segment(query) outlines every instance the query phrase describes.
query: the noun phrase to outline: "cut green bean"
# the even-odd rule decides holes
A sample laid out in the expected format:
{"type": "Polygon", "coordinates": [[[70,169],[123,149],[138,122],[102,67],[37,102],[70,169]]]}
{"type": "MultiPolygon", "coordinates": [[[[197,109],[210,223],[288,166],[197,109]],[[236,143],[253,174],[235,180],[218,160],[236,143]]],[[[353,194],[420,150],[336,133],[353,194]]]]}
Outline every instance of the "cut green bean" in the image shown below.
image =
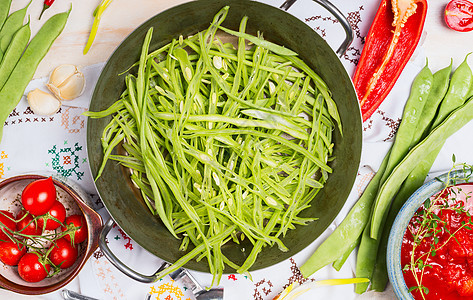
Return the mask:
{"type": "Polygon", "coordinates": [[[245,275],[253,265],[264,246],[276,246],[282,251],[288,251],[281,238],[297,226],[314,222],[315,218],[299,216],[323,186],[332,170],[333,150],[332,131],[341,129],[337,110],[326,84],[300,60],[291,61],[292,51],[268,42],[259,37],[250,37],[245,32],[247,18],[243,18],[237,32],[226,30],[238,38],[236,47],[224,44],[214,37],[229,11],[227,6],[215,16],[209,28],[190,37],[174,39],[154,52],[149,51],[152,29],[148,30],[139,61],[126,72],[137,69],[137,74],[125,75],[126,90],[114,104],[104,111],[84,113],[91,118],[110,118],[102,134],[103,160],[95,179],[99,178],[108,160],[116,161],[130,169],[132,182],[139,188],[148,208],[161,219],[171,233],[182,239],[180,249],[189,252],[171,267],[163,271],[163,276],[192,259],[206,259],[215,284],[219,281],[226,265],[245,275]],[[243,238],[249,246],[246,260],[239,265],[229,260],[221,249],[228,242],[242,243],[243,238]],[[120,143],[125,151],[125,155],[115,153],[115,148],[120,143]],[[255,39],[255,43],[248,49],[247,42],[255,39]]]}

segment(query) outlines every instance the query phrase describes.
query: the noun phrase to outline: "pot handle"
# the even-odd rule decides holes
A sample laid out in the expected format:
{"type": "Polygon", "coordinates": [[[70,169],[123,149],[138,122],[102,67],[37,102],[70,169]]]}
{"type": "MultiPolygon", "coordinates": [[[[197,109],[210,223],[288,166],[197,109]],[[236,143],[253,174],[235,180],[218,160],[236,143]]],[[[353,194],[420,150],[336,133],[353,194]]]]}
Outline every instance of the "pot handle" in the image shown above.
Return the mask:
{"type": "Polygon", "coordinates": [[[99,246],[102,252],[107,259],[119,270],[126,275],[135,280],[144,283],[152,283],[156,281],[159,275],[158,275],[162,268],[158,269],[154,274],[150,275],[144,275],[135,271],[121,262],[113,253],[107,245],[106,238],[108,234],[115,224],[114,220],[111,217],[106,223],[103,228],[100,234],[99,239],[99,246]]]}
{"type": "MultiPolygon", "coordinates": [[[[331,13],[340,23],[344,30],[346,35],[345,39],[340,46],[336,52],[339,57],[343,57],[349,46],[352,42],[354,38],[354,34],[350,24],[347,18],[341,13],[339,9],[330,2],[326,0],[312,0],[319,4],[331,13]]],[[[298,0],[287,0],[279,7],[286,11],[298,0]]]]}

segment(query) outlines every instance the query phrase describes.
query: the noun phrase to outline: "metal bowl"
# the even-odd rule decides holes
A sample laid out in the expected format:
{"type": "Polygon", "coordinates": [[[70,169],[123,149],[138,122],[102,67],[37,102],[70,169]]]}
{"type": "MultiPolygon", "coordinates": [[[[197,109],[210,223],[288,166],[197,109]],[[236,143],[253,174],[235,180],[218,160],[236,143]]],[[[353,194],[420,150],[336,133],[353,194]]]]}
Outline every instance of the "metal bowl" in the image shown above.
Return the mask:
{"type": "MultiPolygon", "coordinates": [[[[318,34],[300,20],[280,9],[259,2],[244,0],[207,0],[205,1],[192,1],[169,9],[151,18],[131,33],[115,51],[106,64],[97,83],[90,105],[90,111],[104,110],[117,100],[125,88],[124,75],[119,76],[139,59],[142,44],[147,31],[150,27],[154,27],[154,33],[149,51],[156,49],[181,35],[187,36],[208,28],[215,14],[225,5],[229,5],[230,9],[223,26],[237,30],[243,16],[248,16],[247,32],[254,34],[258,31],[263,32],[266,39],[296,51],[305,62],[322,77],[329,87],[339,110],[344,131],[343,135],[337,130],[333,133],[335,146],[334,151],[335,160],[331,164],[333,171],[324,187],[313,200],[310,207],[300,215],[319,218],[316,222],[289,231],[282,241],[290,250],[282,253],[277,247],[265,247],[251,269],[264,268],[286,259],[305,248],[321,234],[335,218],[344,204],[350,192],[358,170],[361,153],[362,135],[360,110],[354,88],[350,78],[336,54],[318,34]]],[[[102,175],[95,183],[99,194],[106,208],[112,217],[127,234],[141,246],[151,253],[171,263],[179,259],[184,254],[178,249],[181,241],[174,238],[157,217],[151,214],[139,193],[129,180],[127,171],[116,163],[108,162],[102,175]]],[[[101,140],[101,133],[111,118],[88,119],[87,130],[87,146],[92,175],[96,175],[103,158],[101,140]]],[[[244,242],[239,245],[226,245],[222,251],[232,261],[240,265],[245,259],[245,253],[242,248],[250,249],[252,244],[244,242]]],[[[209,271],[205,260],[198,261],[193,260],[186,264],[187,268],[202,271],[209,271]]]]}
{"type": "MultiPolygon", "coordinates": [[[[66,208],[67,215],[78,214],[83,214],[86,220],[88,228],[88,240],[80,245],[78,258],[74,265],[69,268],[63,270],[58,274],[35,283],[30,283],[23,280],[18,274],[17,267],[9,266],[3,266],[0,270],[0,287],[22,294],[33,295],[37,295],[49,293],[57,290],[65,286],[77,276],[87,260],[98,247],[98,240],[99,234],[102,228],[102,221],[100,216],[86,204],[86,200],[87,196],[78,187],[72,187],[62,179],[52,177],[55,185],[57,194],[57,198],[66,208]]],[[[11,177],[0,182],[0,209],[10,211],[15,215],[21,210],[21,204],[20,200],[23,189],[30,183],[35,180],[47,178],[47,176],[33,175],[22,175],[11,177]]]]}

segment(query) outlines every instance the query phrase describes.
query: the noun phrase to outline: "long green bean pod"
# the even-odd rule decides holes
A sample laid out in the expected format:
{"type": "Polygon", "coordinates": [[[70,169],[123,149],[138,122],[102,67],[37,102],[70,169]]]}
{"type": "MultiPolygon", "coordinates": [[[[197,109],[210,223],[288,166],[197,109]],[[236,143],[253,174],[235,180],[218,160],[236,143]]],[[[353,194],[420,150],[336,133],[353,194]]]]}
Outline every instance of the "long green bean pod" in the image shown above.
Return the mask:
{"type": "Polygon", "coordinates": [[[431,91],[427,99],[422,112],[422,116],[419,120],[417,127],[414,131],[412,140],[411,145],[415,145],[428,134],[428,131],[434,122],[437,111],[441,102],[444,98],[449,86],[452,67],[452,61],[450,65],[438,71],[433,74],[433,81],[431,91]]]}
{"type": "Polygon", "coordinates": [[[0,31],[0,49],[2,53],[5,53],[9,44],[10,44],[11,40],[14,35],[23,25],[24,20],[26,15],[26,12],[31,2],[31,0],[27,6],[22,9],[16,11],[11,14],[5,21],[4,25],[0,31]]]}
{"type": "Polygon", "coordinates": [[[389,156],[389,152],[385,157],[380,167],[365,189],[362,195],[354,205],[348,214],[342,222],[328,238],[321,244],[304,264],[300,268],[302,275],[306,278],[318,270],[327,265],[334,262],[342,256],[348,256],[347,252],[351,250],[351,245],[358,240],[369,221],[370,213],[372,205],[375,199],[379,184],[384,173],[389,156]]]}
{"type": "Polygon", "coordinates": [[[4,54],[3,59],[0,64],[0,90],[2,89],[5,83],[22,55],[24,50],[27,46],[30,38],[31,32],[29,22],[15,33],[11,42],[4,54]]]}
{"type": "Polygon", "coordinates": [[[432,129],[436,127],[455,109],[462,104],[463,104],[466,99],[472,85],[473,79],[473,75],[471,69],[468,64],[467,59],[470,55],[467,55],[462,63],[458,67],[453,74],[450,83],[447,93],[441,104],[435,120],[432,126],[432,129]]]}
{"type": "Polygon", "coordinates": [[[377,197],[372,217],[371,232],[371,237],[375,239],[379,238],[382,223],[388,210],[390,202],[397,191],[400,183],[404,181],[412,171],[420,160],[428,153],[435,151],[437,145],[444,143],[447,138],[473,119],[473,102],[471,97],[466,103],[455,110],[422,141],[412,149],[393,171],[381,188],[377,197]]]}
{"type": "Polygon", "coordinates": [[[0,3],[0,32],[9,14],[10,9],[12,0],[1,0],[0,3]]]}
{"type": "MultiPolygon", "coordinates": [[[[0,123],[3,124],[6,119],[19,102],[28,84],[31,80],[40,62],[46,54],[53,43],[62,31],[68,18],[70,11],[62,13],[56,14],[46,21],[31,41],[13,70],[0,92],[0,123]]],[[[3,133],[3,126],[0,132],[0,140],[3,133]]]]}
{"type": "MultiPolygon", "coordinates": [[[[410,95],[406,103],[403,114],[401,123],[396,134],[395,140],[393,144],[389,155],[388,164],[380,182],[379,187],[383,185],[386,179],[391,173],[394,168],[399,162],[408,152],[412,146],[413,133],[422,117],[422,112],[429,96],[433,80],[433,76],[427,64],[416,77],[412,85],[410,95]]],[[[370,227],[369,223],[364,229],[357,255],[356,275],[360,277],[365,277],[371,279],[375,264],[379,246],[379,241],[370,237],[370,227]]],[[[355,291],[358,293],[364,293],[368,287],[369,283],[361,283],[356,285],[355,291]]]]}

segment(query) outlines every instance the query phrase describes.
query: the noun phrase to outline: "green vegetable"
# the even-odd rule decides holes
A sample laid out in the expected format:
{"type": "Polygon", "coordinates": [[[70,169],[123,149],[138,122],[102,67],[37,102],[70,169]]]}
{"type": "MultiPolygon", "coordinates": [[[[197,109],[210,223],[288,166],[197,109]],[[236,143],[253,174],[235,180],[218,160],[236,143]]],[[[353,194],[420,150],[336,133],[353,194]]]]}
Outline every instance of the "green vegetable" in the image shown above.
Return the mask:
{"type": "MultiPolygon", "coordinates": [[[[35,72],[38,65],[48,51],[52,44],[62,31],[65,25],[70,12],[57,14],[48,19],[32,39],[1,90],[0,91],[0,123],[3,124],[11,112],[16,106],[20,100],[28,84],[31,80],[35,72]]],[[[0,130],[0,140],[3,132],[3,126],[0,130]]]]}
{"type": "Polygon", "coordinates": [[[11,5],[12,0],[1,0],[0,3],[0,30],[1,30],[8,16],[11,5]]]}
{"type": "Polygon", "coordinates": [[[464,103],[472,85],[473,77],[472,72],[467,62],[468,54],[462,63],[458,67],[453,74],[451,80],[449,88],[440,106],[439,111],[432,127],[433,128],[437,127],[452,111],[463,103],[464,103]]]}
{"type": "Polygon", "coordinates": [[[470,98],[466,103],[455,110],[437,127],[421,142],[410,151],[394,170],[380,189],[376,201],[372,218],[371,233],[371,237],[376,239],[379,238],[381,225],[389,206],[390,201],[398,189],[399,182],[403,182],[421,159],[428,153],[431,153],[439,144],[443,144],[447,138],[473,119],[473,102],[470,98]]]}
{"type": "Polygon", "coordinates": [[[452,62],[450,65],[436,72],[433,76],[433,81],[431,90],[426,102],[422,111],[422,117],[419,119],[418,124],[414,132],[414,136],[412,139],[411,147],[416,144],[427,135],[433,122],[437,112],[439,106],[441,102],[444,98],[449,86],[450,81],[450,77],[452,69],[452,62]]]}
{"type": "Polygon", "coordinates": [[[113,0],[102,0],[100,4],[95,9],[93,14],[94,20],[90,34],[86,45],[83,52],[84,55],[87,54],[95,39],[99,25],[101,20],[101,16],[112,1],[113,0]]]}
{"type": "Polygon", "coordinates": [[[281,239],[289,230],[315,220],[299,216],[323,186],[332,170],[330,166],[333,148],[332,135],[340,124],[338,113],[326,84],[299,59],[295,59],[293,51],[255,37],[249,38],[245,32],[247,17],[242,19],[238,32],[226,30],[238,37],[238,46],[223,44],[215,35],[227,15],[229,7],[224,7],[214,18],[209,28],[188,38],[181,37],[150,53],[151,27],[144,42],[136,74],[127,74],[125,80],[127,87],[119,100],[103,112],[86,112],[87,116],[94,118],[109,117],[110,121],[102,135],[104,159],[97,175],[98,180],[108,160],[115,160],[132,170],[131,180],[139,187],[150,210],[160,218],[171,233],[182,239],[180,250],[193,249],[159,275],[164,276],[193,259],[206,259],[215,281],[219,281],[227,265],[241,273],[246,273],[256,260],[263,247],[277,245],[281,251],[288,251],[281,239]],[[246,250],[246,260],[240,266],[230,261],[220,249],[229,242],[240,243],[242,239],[247,239],[252,247],[246,250]],[[114,149],[119,143],[128,155],[115,154],[114,149]],[[254,41],[251,49],[246,47],[248,39],[254,41]]]}
{"type": "Polygon", "coordinates": [[[28,23],[18,30],[13,37],[11,43],[6,50],[3,59],[0,64],[0,90],[2,89],[8,78],[23,54],[23,52],[27,46],[30,38],[31,32],[30,27],[28,23]]]}
{"type": "Polygon", "coordinates": [[[368,184],[359,200],[354,205],[348,214],[342,222],[328,238],[321,244],[304,264],[300,268],[302,275],[307,278],[318,270],[327,265],[334,262],[342,256],[348,256],[351,252],[351,246],[358,241],[369,220],[371,208],[377,192],[380,181],[386,167],[389,156],[389,152],[385,157],[378,171],[368,184]]]}
{"type": "MultiPolygon", "coordinates": [[[[407,199],[422,185],[436,158],[444,145],[443,141],[429,154],[424,156],[415,168],[409,175],[403,183],[392,202],[383,232],[375,268],[373,272],[372,289],[378,291],[384,290],[388,279],[385,253],[386,253],[389,231],[400,209],[407,199]]],[[[433,93],[442,99],[449,81],[449,75],[451,71],[451,66],[436,72],[438,81],[434,80],[433,93]],[[442,87],[436,92],[436,86],[442,87]]],[[[463,81],[464,74],[468,77],[471,72],[469,66],[463,62],[457,69],[452,77],[451,85],[459,86],[458,81],[463,81]]],[[[449,102],[450,108],[447,110],[452,110],[463,104],[469,97],[460,95],[457,100],[449,102]]],[[[443,118],[443,114],[437,114],[435,123],[441,123],[439,120],[443,118]]],[[[431,119],[430,111],[425,117],[431,119]]],[[[442,103],[445,110],[448,105],[442,103]]],[[[424,122],[426,128],[428,122],[424,122]]],[[[436,100],[437,106],[440,101],[436,100]]],[[[414,141],[411,147],[415,146],[414,141]]],[[[449,96],[452,97],[452,91],[449,96]]],[[[418,125],[418,130],[423,131],[421,130],[418,125]]],[[[460,94],[464,92],[460,90],[460,94]]]]}
{"type": "Polygon", "coordinates": [[[5,53],[9,44],[10,44],[12,38],[17,31],[23,26],[23,22],[25,18],[27,10],[31,2],[27,6],[19,10],[12,13],[6,20],[3,27],[0,31],[0,49],[2,53],[5,53]]]}
{"type": "MultiPolygon", "coordinates": [[[[388,164],[380,182],[379,186],[383,185],[387,177],[391,174],[394,167],[398,165],[400,161],[409,151],[412,146],[413,131],[415,131],[422,116],[422,112],[429,96],[433,80],[433,76],[427,64],[415,78],[411,87],[411,92],[405,106],[401,123],[396,134],[395,140],[392,146],[389,157],[388,164]]],[[[370,223],[364,229],[357,256],[356,273],[358,277],[365,277],[371,279],[372,274],[375,267],[376,258],[378,251],[379,241],[370,237],[370,223]]],[[[355,292],[360,293],[365,292],[368,287],[368,283],[356,284],[355,292]]]]}

